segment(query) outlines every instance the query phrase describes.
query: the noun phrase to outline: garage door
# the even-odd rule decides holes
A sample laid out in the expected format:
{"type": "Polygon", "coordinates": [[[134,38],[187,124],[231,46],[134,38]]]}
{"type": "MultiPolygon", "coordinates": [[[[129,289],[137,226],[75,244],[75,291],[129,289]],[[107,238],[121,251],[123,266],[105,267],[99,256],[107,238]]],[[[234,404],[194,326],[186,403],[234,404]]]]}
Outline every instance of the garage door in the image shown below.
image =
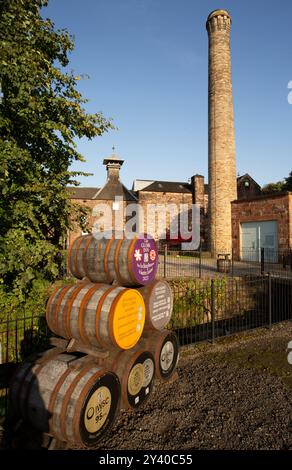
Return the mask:
{"type": "Polygon", "coordinates": [[[276,221],[267,221],[263,222],[257,222],[241,223],[241,258],[246,261],[260,261],[261,252],[261,248],[265,248],[265,260],[269,262],[276,262],[277,258],[278,242],[278,225],[276,221]]]}

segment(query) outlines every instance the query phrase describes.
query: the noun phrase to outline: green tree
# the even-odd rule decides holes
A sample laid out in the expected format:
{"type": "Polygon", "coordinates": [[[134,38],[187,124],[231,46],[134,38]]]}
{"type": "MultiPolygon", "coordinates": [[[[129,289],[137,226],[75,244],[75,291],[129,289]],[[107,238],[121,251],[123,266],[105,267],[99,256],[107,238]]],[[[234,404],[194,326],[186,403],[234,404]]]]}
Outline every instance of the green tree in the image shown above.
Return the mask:
{"type": "Polygon", "coordinates": [[[262,188],[263,193],[272,193],[284,191],[292,191],[292,171],[291,171],[288,177],[281,181],[279,181],[275,183],[270,183],[266,185],[262,188]]]}
{"type": "Polygon", "coordinates": [[[285,182],[284,189],[288,191],[292,191],[292,170],[289,174],[289,175],[286,179],[285,177],[285,182]]]}
{"type": "Polygon", "coordinates": [[[88,114],[83,107],[86,101],[77,90],[79,77],[66,70],[69,60],[68,56],[74,47],[73,39],[66,30],[56,30],[52,21],[43,18],[41,9],[49,4],[47,0],[0,0],[0,82],[2,89],[0,101],[0,221],[0,282],[8,289],[12,290],[20,296],[25,296],[31,287],[33,280],[40,279],[53,280],[58,275],[59,255],[66,230],[70,227],[73,210],[77,221],[81,213],[72,207],[66,188],[68,184],[78,185],[75,178],[82,173],[68,171],[71,164],[75,160],[84,161],[82,156],[77,150],[74,139],[84,137],[91,139],[102,134],[113,127],[110,121],[103,117],[102,113],[88,114]]]}
{"type": "Polygon", "coordinates": [[[275,193],[280,192],[284,190],[284,185],[285,185],[284,181],[279,181],[275,183],[270,183],[266,185],[262,188],[262,192],[267,194],[270,193],[275,193]]]}

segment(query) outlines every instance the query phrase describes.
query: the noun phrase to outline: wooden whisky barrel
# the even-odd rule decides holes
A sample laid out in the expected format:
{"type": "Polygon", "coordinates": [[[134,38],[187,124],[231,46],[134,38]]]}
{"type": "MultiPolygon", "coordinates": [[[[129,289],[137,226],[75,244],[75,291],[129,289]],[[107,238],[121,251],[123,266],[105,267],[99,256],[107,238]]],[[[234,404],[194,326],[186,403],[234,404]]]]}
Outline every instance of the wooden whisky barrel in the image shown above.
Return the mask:
{"type": "Polygon", "coordinates": [[[68,253],[68,265],[72,275],[80,279],[87,277],[91,282],[111,283],[115,281],[124,286],[135,286],[146,285],[152,282],[155,278],[158,266],[158,253],[156,243],[152,237],[145,235],[136,237],[133,240],[125,238],[117,239],[104,239],[98,240],[92,235],[86,235],[77,238],[70,247],[68,253]]]}
{"type": "Polygon", "coordinates": [[[173,304],[173,293],[171,288],[168,282],[164,280],[156,280],[148,285],[138,289],[142,295],[144,299],[146,310],[145,325],[144,330],[162,330],[166,326],[170,319],[172,314],[173,304]]]}
{"type": "Polygon", "coordinates": [[[129,349],[135,346],[142,334],[145,320],[145,305],[142,295],[135,289],[128,289],[123,287],[89,283],[80,283],[67,285],[56,289],[48,300],[46,311],[46,318],[49,328],[56,334],[67,339],[73,338],[87,345],[106,349],[114,347],[121,349],[129,349]]]}
{"type": "Polygon", "coordinates": [[[115,278],[115,274],[112,270],[111,273],[108,268],[108,258],[109,250],[114,240],[103,238],[98,240],[92,234],[81,236],[75,239],[69,248],[67,257],[69,269],[73,276],[77,277],[79,279],[86,277],[91,281],[111,284],[115,278]]]}
{"type": "Polygon", "coordinates": [[[131,408],[135,409],[141,406],[150,395],[154,382],[155,367],[153,354],[143,348],[137,346],[137,347],[131,350],[116,352],[118,351],[111,351],[110,356],[100,360],[100,364],[116,373],[121,383],[121,409],[126,409],[131,408]]]}
{"type": "Polygon", "coordinates": [[[77,358],[73,355],[64,353],[52,358],[45,357],[42,362],[34,363],[24,363],[16,373],[13,380],[11,390],[11,400],[14,407],[24,419],[30,422],[35,428],[52,436],[59,440],[87,447],[94,447],[99,440],[111,427],[119,410],[120,394],[120,385],[118,377],[113,373],[91,362],[82,367],[74,367],[77,358]]]}
{"type": "Polygon", "coordinates": [[[140,344],[153,354],[155,363],[155,377],[161,380],[168,380],[174,372],[179,358],[179,344],[177,336],[174,331],[168,330],[145,333],[141,339],[140,344]]]}

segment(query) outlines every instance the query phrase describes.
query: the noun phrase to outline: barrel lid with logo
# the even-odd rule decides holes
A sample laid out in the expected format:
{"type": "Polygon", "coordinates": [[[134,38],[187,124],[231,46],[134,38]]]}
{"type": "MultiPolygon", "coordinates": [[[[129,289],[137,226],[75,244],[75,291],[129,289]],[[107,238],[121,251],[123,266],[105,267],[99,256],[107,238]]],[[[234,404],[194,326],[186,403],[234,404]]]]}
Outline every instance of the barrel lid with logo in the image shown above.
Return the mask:
{"type": "Polygon", "coordinates": [[[149,396],[153,387],[155,367],[153,355],[148,351],[144,351],[138,355],[135,361],[132,366],[130,371],[127,377],[127,400],[129,404],[132,408],[137,408],[142,405],[149,396]]]}
{"type": "Polygon", "coordinates": [[[168,379],[171,376],[175,369],[179,358],[179,344],[177,336],[174,331],[170,331],[165,337],[161,345],[159,356],[159,363],[158,361],[160,377],[164,379],[168,379]]]}
{"type": "Polygon", "coordinates": [[[158,252],[156,243],[154,239],[149,235],[145,234],[144,236],[140,236],[133,241],[129,255],[128,263],[132,266],[131,272],[133,277],[138,285],[146,285],[153,281],[154,281],[157,272],[158,264],[158,252]]]}
{"type": "Polygon", "coordinates": [[[166,326],[170,319],[172,314],[173,304],[173,293],[171,288],[167,281],[163,280],[155,280],[155,281],[146,286],[139,288],[139,291],[142,295],[145,301],[146,311],[146,327],[151,328],[157,330],[162,330],[166,326]]]}
{"type": "Polygon", "coordinates": [[[83,401],[82,410],[80,414],[79,429],[81,439],[84,445],[88,447],[94,447],[100,439],[107,432],[108,432],[114,422],[117,413],[119,409],[120,395],[120,383],[118,377],[113,373],[107,370],[87,392],[86,395],[81,397],[83,401]]]}

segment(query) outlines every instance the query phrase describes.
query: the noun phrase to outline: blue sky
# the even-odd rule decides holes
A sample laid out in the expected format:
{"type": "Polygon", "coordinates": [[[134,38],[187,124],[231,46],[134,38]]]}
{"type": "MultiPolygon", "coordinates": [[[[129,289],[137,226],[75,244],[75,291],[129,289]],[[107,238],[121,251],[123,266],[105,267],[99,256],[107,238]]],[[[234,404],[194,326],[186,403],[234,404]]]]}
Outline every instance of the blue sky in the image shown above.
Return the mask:
{"type": "Polygon", "coordinates": [[[88,162],[73,164],[72,169],[94,173],[92,177],[80,178],[81,186],[99,186],[104,184],[106,175],[102,162],[104,157],[110,154],[113,143],[120,157],[126,159],[121,174],[123,182],[131,188],[134,178],[185,181],[198,172],[207,178],[208,158],[208,41],[205,24],[208,13],[217,8],[228,9],[232,17],[231,43],[237,165],[237,172],[241,174],[248,172],[261,184],[282,179],[292,170],[292,105],[288,103],[288,84],[292,79],[292,0],[243,0],[200,0],[50,0],[49,7],[43,10],[43,16],[52,18],[57,28],[66,28],[75,37],[75,49],[71,55],[69,67],[77,74],[88,74],[90,78],[80,82],[79,89],[89,101],[86,106],[88,112],[102,111],[105,116],[113,118],[114,124],[119,128],[91,141],[82,139],[76,143],[88,162]]]}

